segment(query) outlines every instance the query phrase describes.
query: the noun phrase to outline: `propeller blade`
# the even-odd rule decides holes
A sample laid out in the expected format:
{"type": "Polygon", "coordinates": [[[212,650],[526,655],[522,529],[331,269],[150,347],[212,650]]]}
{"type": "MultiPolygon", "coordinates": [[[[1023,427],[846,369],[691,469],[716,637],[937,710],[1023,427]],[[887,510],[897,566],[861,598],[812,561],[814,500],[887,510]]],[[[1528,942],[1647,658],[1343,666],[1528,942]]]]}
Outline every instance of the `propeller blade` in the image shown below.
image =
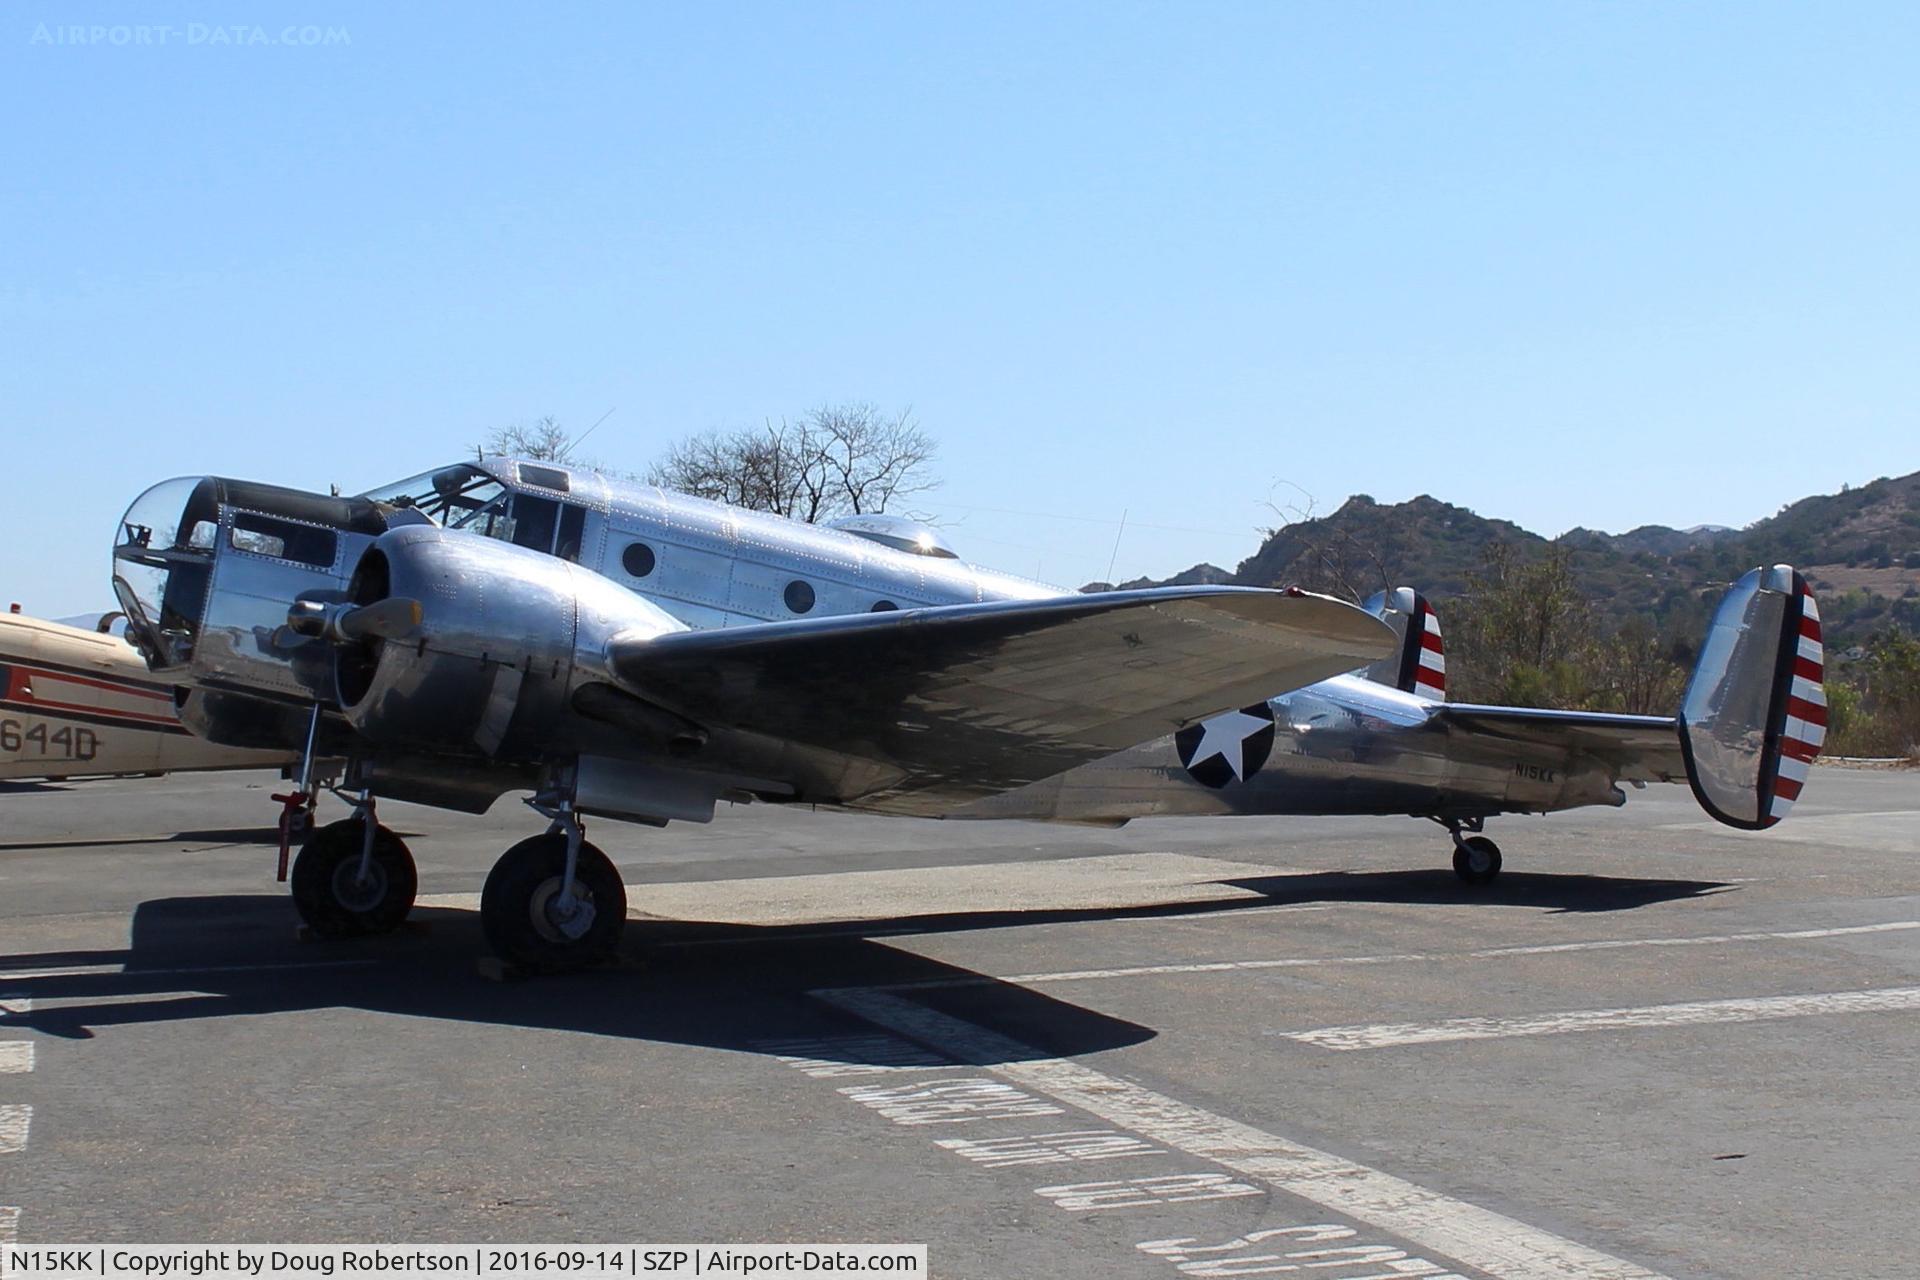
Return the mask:
{"type": "Polygon", "coordinates": [[[409,598],[390,598],[372,604],[343,612],[338,618],[336,627],[339,634],[350,641],[374,638],[397,640],[411,637],[421,624],[423,614],[420,602],[409,598]]]}

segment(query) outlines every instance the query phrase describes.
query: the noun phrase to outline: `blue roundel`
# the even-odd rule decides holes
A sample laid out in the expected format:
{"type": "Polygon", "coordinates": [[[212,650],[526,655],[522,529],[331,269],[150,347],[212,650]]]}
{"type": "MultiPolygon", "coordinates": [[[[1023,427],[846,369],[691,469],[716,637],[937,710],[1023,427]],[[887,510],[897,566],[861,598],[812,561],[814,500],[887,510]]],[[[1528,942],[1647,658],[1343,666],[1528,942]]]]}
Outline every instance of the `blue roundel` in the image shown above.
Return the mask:
{"type": "Polygon", "coordinates": [[[1222,788],[1235,781],[1246,781],[1264,765],[1271,753],[1275,737],[1275,723],[1271,707],[1263,702],[1186,726],[1175,734],[1175,745],[1182,765],[1196,781],[1211,788],[1222,788]]]}

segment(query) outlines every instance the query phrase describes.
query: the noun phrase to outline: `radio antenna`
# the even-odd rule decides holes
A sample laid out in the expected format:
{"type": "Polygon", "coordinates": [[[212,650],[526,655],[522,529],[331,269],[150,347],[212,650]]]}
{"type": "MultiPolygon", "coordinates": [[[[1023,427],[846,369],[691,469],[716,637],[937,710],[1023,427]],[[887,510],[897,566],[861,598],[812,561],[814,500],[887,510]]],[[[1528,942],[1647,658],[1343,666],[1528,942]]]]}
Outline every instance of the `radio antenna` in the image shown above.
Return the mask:
{"type": "Polygon", "coordinates": [[[1117,560],[1117,556],[1126,525],[1128,510],[1123,510],[1107,572],[1107,581],[1111,589],[1113,582],[1112,577],[1117,560]]]}
{"type": "Polygon", "coordinates": [[[572,452],[576,448],[616,411],[617,406],[608,410],[577,439],[571,442],[559,456],[558,461],[565,461],[572,452]]]}

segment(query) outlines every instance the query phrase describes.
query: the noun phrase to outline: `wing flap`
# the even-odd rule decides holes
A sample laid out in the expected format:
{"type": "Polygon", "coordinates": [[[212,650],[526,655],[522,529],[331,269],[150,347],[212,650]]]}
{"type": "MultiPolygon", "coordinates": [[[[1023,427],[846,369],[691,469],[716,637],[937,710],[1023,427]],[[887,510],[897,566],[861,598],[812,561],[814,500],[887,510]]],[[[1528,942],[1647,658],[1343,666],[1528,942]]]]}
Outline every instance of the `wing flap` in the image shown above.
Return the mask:
{"type": "Polygon", "coordinates": [[[960,801],[1016,787],[1170,732],[1198,718],[1334,675],[1390,652],[1395,641],[1389,628],[1352,605],[1308,593],[1196,586],[945,607],[616,639],[609,652],[613,674],[626,691],[713,731],[704,753],[742,752],[742,736],[779,747],[784,773],[795,777],[803,799],[839,803],[862,799],[901,812],[937,812],[960,801]],[[917,797],[911,802],[880,804],[881,795],[917,797]]]}

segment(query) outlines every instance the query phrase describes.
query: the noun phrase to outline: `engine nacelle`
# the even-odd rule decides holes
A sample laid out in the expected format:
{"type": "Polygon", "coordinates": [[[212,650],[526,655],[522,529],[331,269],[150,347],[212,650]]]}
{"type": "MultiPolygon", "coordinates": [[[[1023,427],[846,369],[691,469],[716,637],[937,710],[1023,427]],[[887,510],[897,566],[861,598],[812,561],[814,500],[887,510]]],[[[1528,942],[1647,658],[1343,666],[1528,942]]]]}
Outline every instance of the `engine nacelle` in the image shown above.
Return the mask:
{"type": "Polygon", "coordinates": [[[654,605],[610,581],[564,560],[480,536],[421,525],[392,529],[362,554],[347,591],[355,608],[401,599],[419,603],[419,623],[405,639],[373,636],[334,645],[334,694],[347,720],[362,737],[376,745],[507,760],[537,756],[560,748],[571,693],[583,683],[609,680],[605,658],[607,640],[616,633],[684,631],[685,626],[654,605]]]}

